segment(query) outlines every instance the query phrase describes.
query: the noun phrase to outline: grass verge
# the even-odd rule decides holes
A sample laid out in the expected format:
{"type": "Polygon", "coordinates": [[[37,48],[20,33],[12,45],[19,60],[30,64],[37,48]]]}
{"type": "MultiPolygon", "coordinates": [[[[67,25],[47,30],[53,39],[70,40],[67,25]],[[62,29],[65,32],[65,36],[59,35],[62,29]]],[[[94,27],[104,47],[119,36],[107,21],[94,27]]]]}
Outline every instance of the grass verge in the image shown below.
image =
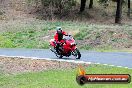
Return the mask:
{"type": "Polygon", "coordinates": [[[111,25],[91,24],[83,22],[79,23],[80,22],[62,21],[48,21],[36,20],[32,20],[34,21],[26,22],[25,21],[21,22],[14,21],[11,23],[3,23],[6,25],[1,25],[0,31],[1,30],[2,30],[0,34],[0,48],[40,48],[47,49],[49,44],[49,40],[52,39],[56,30],[55,30],[57,26],[61,26],[65,31],[74,36],[78,44],[79,49],[92,50],[104,52],[109,51],[118,51],[122,49],[125,51],[131,52],[132,51],[128,51],[132,48],[132,30],[131,25],[111,25]]]}
{"type": "MultiPolygon", "coordinates": [[[[3,88],[80,88],[80,86],[77,84],[75,79],[76,77],[77,69],[71,69],[65,70],[61,69],[63,70],[51,70],[39,72],[35,72],[23,73],[19,74],[11,75],[0,74],[0,87],[3,88]]],[[[114,67],[107,66],[101,65],[97,65],[93,64],[95,65],[90,65],[87,67],[86,68],[86,72],[89,74],[97,74],[112,74],[110,73],[117,74],[128,74],[132,75],[132,70],[130,69],[114,67]]],[[[82,86],[81,87],[84,88],[130,88],[132,85],[132,83],[128,84],[90,84],[82,86]]]]}

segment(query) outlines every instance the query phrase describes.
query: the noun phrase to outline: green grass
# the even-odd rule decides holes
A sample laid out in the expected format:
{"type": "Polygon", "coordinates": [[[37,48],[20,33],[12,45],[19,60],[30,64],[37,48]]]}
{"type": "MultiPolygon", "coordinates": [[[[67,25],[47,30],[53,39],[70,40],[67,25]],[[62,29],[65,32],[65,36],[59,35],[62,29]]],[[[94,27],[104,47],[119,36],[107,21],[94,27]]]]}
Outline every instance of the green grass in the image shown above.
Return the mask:
{"type": "Polygon", "coordinates": [[[1,41],[2,41],[0,45],[1,48],[48,48],[48,41],[39,41],[39,36],[38,38],[39,34],[40,33],[33,31],[24,31],[22,32],[18,32],[14,33],[10,32],[3,33],[0,37],[1,37],[1,41]]]}
{"type": "MultiPolygon", "coordinates": [[[[89,44],[89,41],[85,43],[79,44],[78,45],[79,48],[82,49],[88,50],[105,51],[114,51],[115,47],[112,47],[116,45],[111,45],[121,43],[130,46],[132,42],[132,40],[130,39],[132,35],[131,31],[132,31],[131,25],[112,25],[114,24],[109,25],[95,24],[90,24],[85,22],[81,22],[63,21],[53,21],[55,22],[49,21],[38,20],[34,20],[30,22],[24,22],[26,21],[20,22],[14,21],[10,23],[10,22],[4,25],[1,25],[1,29],[0,30],[2,30],[0,34],[0,48],[40,48],[47,49],[49,44],[49,40],[52,39],[56,30],[55,30],[57,26],[61,26],[65,31],[71,34],[73,34],[76,40],[80,40],[82,42],[86,41],[84,40],[89,40],[93,42],[94,43],[89,44]],[[127,33],[128,38],[119,38],[113,37],[114,33],[122,33],[126,35],[127,33]],[[44,37],[46,36],[50,36],[46,39],[44,37]],[[98,41],[101,41],[100,44],[97,44],[98,41]]],[[[118,51],[118,48],[117,49],[118,51]]]]}
{"type": "MultiPolygon", "coordinates": [[[[52,70],[40,72],[34,72],[24,73],[12,75],[8,75],[0,74],[0,87],[3,88],[81,88],[79,87],[86,88],[131,88],[132,84],[131,83],[129,84],[87,84],[83,86],[79,86],[76,82],[75,77],[76,79],[77,69],[70,69],[68,70],[52,70]]],[[[100,65],[89,65],[86,69],[86,73],[89,74],[107,74],[112,74],[110,73],[117,74],[128,74],[132,75],[132,70],[124,68],[113,67],[100,65]]]]}
{"type": "Polygon", "coordinates": [[[97,26],[93,26],[93,28],[83,29],[81,30],[80,28],[80,31],[74,36],[76,40],[79,40],[83,42],[83,43],[80,44],[80,48],[82,49],[89,50],[93,50],[102,52],[117,51],[124,51],[125,53],[124,49],[128,51],[128,52],[132,52],[128,49],[131,47],[132,41],[131,37],[132,37],[131,31],[132,31],[129,26],[125,26],[126,25],[122,26],[118,26],[122,29],[118,29],[118,27],[116,28],[117,27],[113,28],[108,27],[110,28],[105,27],[107,28],[102,28],[101,30],[101,28],[97,26]]]}
{"type": "Polygon", "coordinates": [[[71,30],[75,28],[72,27],[75,26],[74,22],[71,26],[71,22],[54,22],[46,21],[42,21],[38,20],[40,21],[33,21],[30,23],[23,23],[25,22],[19,23],[15,23],[15,21],[10,24],[4,25],[1,26],[1,30],[2,30],[0,34],[0,48],[44,48],[44,49],[48,48],[49,42],[50,39],[53,38],[54,34],[55,33],[56,29],[57,26],[61,26],[65,29],[67,30],[67,29],[71,30]],[[46,36],[49,36],[51,37],[46,40],[42,38],[46,36]],[[54,33],[51,34],[50,31],[53,30],[54,32],[54,33]]]}

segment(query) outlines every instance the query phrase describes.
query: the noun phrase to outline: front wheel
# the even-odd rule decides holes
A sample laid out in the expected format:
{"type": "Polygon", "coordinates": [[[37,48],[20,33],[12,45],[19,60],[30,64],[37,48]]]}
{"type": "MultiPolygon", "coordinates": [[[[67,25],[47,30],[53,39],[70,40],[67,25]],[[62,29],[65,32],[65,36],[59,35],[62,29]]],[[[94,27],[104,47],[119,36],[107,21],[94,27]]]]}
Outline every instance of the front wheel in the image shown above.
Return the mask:
{"type": "Polygon", "coordinates": [[[75,56],[76,59],[80,59],[81,58],[81,54],[79,50],[77,49],[75,49],[72,54],[74,56],[75,56]]]}

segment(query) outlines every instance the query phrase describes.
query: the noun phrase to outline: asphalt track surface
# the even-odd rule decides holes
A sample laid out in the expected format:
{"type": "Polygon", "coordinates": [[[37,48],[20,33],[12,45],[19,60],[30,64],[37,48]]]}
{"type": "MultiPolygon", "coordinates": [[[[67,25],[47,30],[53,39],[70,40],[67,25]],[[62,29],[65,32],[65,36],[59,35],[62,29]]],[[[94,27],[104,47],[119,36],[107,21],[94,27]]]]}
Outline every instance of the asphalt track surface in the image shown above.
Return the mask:
{"type": "MultiPolygon", "coordinates": [[[[113,66],[111,65],[122,67],[132,68],[132,53],[120,52],[102,52],[86,51],[81,51],[81,54],[82,56],[80,60],[77,60],[78,61],[90,62],[95,63],[105,64],[108,65],[106,64],[113,66]]],[[[54,53],[47,49],[0,49],[0,56],[15,56],[20,57],[18,56],[31,57],[36,57],[40,59],[48,58],[53,59],[57,59],[54,53]]],[[[61,59],[66,60],[75,60],[76,62],[76,59],[73,58],[75,57],[65,57],[61,59]]]]}

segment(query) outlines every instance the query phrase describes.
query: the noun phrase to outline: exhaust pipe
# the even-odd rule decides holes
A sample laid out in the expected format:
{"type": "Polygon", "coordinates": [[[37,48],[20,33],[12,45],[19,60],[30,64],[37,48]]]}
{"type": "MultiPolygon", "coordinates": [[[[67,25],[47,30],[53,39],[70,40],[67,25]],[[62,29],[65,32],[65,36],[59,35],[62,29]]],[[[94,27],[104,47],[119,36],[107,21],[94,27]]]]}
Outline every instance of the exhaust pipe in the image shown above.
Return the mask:
{"type": "Polygon", "coordinates": [[[57,52],[51,48],[49,49],[56,54],[57,54],[57,52]]]}

